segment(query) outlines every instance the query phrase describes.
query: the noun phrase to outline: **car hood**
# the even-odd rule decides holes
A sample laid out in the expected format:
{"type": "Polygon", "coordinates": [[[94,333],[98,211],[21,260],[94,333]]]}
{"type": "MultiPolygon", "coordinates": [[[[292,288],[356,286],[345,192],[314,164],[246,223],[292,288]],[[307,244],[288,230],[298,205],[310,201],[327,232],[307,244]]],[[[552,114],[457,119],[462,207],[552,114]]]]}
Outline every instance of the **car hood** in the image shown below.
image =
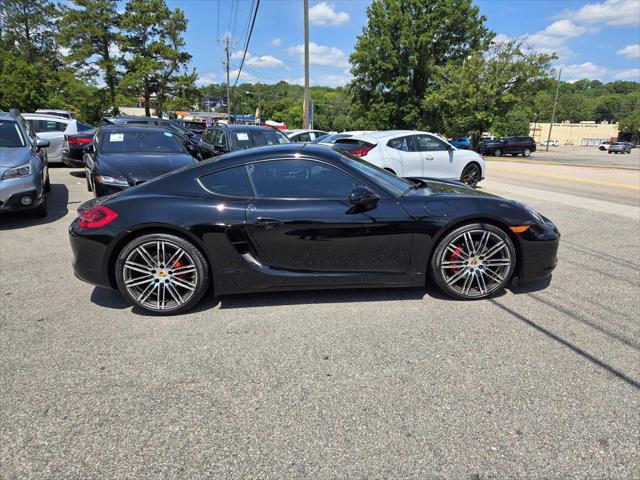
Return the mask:
{"type": "Polygon", "coordinates": [[[140,154],[118,153],[116,154],[104,154],[100,155],[98,165],[97,174],[107,175],[115,177],[125,177],[131,186],[159,176],[163,174],[196,162],[193,157],[185,153],[175,154],[140,154]]]}
{"type": "Polygon", "coordinates": [[[468,186],[460,182],[453,181],[437,180],[426,177],[411,177],[410,180],[421,182],[425,188],[420,188],[412,189],[403,196],[407,198],[420,197],[439,195],[478,197],[495,198],[502,198],[497,196],[468,186]]]}
{"type": "Polygon", "coordinates": [[[0,147],[0,168],[4,169],[14,167],[28,162],[31,157],[31,150],[27,147],[0,147]]]}

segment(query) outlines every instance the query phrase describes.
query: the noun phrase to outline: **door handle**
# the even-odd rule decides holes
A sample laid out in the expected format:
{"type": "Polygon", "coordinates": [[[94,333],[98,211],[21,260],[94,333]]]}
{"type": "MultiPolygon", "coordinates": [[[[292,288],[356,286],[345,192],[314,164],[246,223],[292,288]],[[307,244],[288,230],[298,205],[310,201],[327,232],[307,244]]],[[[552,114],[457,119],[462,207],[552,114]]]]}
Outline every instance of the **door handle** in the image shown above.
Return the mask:
{"type": "Polygon", "coordinates": [[[432,160],[435,158],[431,156],[425,156],[424,158],[427,160],[432,160]]]}
{"type": "Polygon", "coordinates": [[[256,226],[260,228],[264,228],[269,229],[273,228],[282,224],[282,221],[276,219],[270,218],[260,217],[256,219],[256,226]]]}

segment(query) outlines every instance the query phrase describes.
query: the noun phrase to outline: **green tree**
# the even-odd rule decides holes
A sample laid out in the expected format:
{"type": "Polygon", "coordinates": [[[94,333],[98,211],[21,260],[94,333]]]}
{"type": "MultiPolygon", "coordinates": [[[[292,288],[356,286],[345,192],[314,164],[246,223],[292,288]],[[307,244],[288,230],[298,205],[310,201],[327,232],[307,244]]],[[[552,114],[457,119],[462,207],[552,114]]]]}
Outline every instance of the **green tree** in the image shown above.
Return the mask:
{"type": "Polygon", "coordinates": [[[423,128],[434,123],[430,113],[425,110],[424,99],[436,80],[437,67],[447,64],[461,65],[465,58],[475,51],[485,51],[494,35],[485,26],[485,17],[479,14],[479,8],[473,5],[471,0],[374,0],[367,10],[368,22],[358,39],[350,59],[354,78],[350,86],[357,115],[364,119],[370,128],[423,128]]]}
{"type": "Polygon", "coordinates": [[[118,80],[118,67],[122,62],[123,58],[118,45],[121,39],[118,31],[120,20],[117,0],[71,0],[72,6],[64,6],[59,39],[61,44],[71,51],[65,59],[76,67],[81,67],[93,66],[89,73],[93,76],[101,72],[108,90],[109,104],[113,114],[118,112],[116,91],[118,80]]]}
{"type": "Polygon", "coordinates": [[[636,111],[623,118],[619,122],[619,132],[625,132],[630,133],[632,140],[638,142],[640,139],[640,110],[636,110],[636,111]]]}
{"type": "MultiPolygon", "coordinates": [[[[547,77],[552,56],[528,52],[522,49],[521,43],[513,41],[494,44],[488,52],[475,52],[469,55],[462,66],[454,62],[448,62],[445,66],[436,67],[435,84],[424,97],[422,106],[431,119],[428,128],[453,136],[458,136],[474,133],[478,134],[496,127],[505,131],[510,128],[504,120],[509,113],[514,116],[516,111],[530,105],[537,90],[547,77]]],[[[520,118],[518,131],[522,130],[524,122],[521,115],[516,115],[520,118]]],[[[529,110],[529,121],[533,120],[534,114],[529,110]]]]}
{"type": "Polygon", "coordinates": [[[187,21],[183,12],[179,9],[172,11],[163,0],[129,0],[121,24],[124,34],[123,50],[132,57],[125,60],[126,71],[123,82],[128,88],[142,93],[145,101],[145,114],[150,117],[150,103],[152,94],[156,94],[156,111],[161,112],[166,101],[179,80],[179,72],[187,64],[191,57],[183,48],[185,44],[182,35],[186,29],[187,21]]]}
{"type": "Polygon", "coordinates": [[[38,61],[44,61],[59,66],[57,47],[54,33],[60,13],[56,6],[48,0],[1,0],[0,5],[0,34],[4,48],[30,63],[38,61]]]}

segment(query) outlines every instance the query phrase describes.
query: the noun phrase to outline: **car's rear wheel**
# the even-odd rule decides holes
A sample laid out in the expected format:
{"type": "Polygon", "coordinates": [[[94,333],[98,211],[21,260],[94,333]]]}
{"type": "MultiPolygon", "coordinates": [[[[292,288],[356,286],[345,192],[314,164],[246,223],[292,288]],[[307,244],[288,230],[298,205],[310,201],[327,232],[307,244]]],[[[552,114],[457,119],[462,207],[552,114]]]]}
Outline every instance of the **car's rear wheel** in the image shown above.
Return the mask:
{"type": "Polygon", "coordinates": [[[432,256],[430,267],[430,275],[442,291],[450,296],[461,299],[476,299],[485,298],[503,289],[512,276],[516,263],[516,255],[514,246],[508,234],[501,229],[491,224],[477,223],[465,225],[454,230],[445,236],[438,244],[432,256]]]}
{"type": "Polygon", "coordinates": [[[481,171],[480,166],[476,163],[471,163],[466,165],[462,172],[460,180],[470,186],[475,187],[481,178],[481,171]]]}
{"type": "Polygon", "coordinates": [[[178,236],[157,233],[140,236],[128,243],[119,254],[116,263],[116,280],[120,292],[130,303],[148,313],[155,315],[166,315],[182,313],[191,309],[200,301],[209,284],[210,274],[206,259],[194,244],[178,236]]]}
{"type": "Polygon", "coordinates": [[[87,189],[90,193],[91,192],[93,191],[90,179],[88,175],[86,175],[86,183],[87,189]]]}
{"type": "Polygon", "coordinates": [[[531,154],[531,150],[527,148],[522,152],[523,157],[529,157],[531,154]]]}
{"type": "Polygon", "coordinates": [[[502,157],[502,151],[501,149],[498,149],[494,150],[494,156],[500,157],[501,155],[502,157]]]}

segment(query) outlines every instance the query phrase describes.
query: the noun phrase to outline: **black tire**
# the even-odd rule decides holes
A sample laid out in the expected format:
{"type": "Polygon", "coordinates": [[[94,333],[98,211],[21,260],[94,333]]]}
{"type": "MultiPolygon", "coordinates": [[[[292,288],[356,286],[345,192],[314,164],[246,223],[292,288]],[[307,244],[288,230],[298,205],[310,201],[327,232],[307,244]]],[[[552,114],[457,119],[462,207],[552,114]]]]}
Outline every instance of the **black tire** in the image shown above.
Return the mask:
{"type": "MultiPolygon", "coordinates": [[[[141,235],[132,240],[122,249],[117,258],[115,266],[115,275],[118,288],[123,297],[134,306],[151,315],[172,315],[186,312],[198,304],[210,285],[210,270],[206,259],[197,247],[189,241],[181,237],[169,234],[159,233],[141,235]],[[130,291],[125,284],[125,263],[130,256],[136,254],[138,248],[142,246],[146,250],[146,244],[155,244],[155,241],[184,250],[186,255],[180,258],[188,258],[189,262],[188,266],[195,267],[193,279],[193,290],[182,304],[169,299],[169,301],[175,303],[163,309],[152,308],[143,301],[139,301],[130,291]]],[[[162,264],[162,270],[153,270],[159,274],[164,273],[162,280],[154,274],[144,273],[138,278],[143,278],[149,275],[156,279],[145,282],[138,289],[151,286],[153,292],[157,289],[154,285],[158,285],[158,292],[151,295],[160,295],[160,282],[172,285],[170,278],[174,276],[180,278],[180,275],[171,275],[171,268],[177,268],[177,262],[171,267],[162,264]]],[[[163,288],[165,297],[169,291],[169,286],[163,288]]],[[[171,287],[181,299],[182,297],[175,287],[171,287]]],[[[181,283],[185,280],[181,278],[181,283]]]]}
{"type": "Polygon", "coordinates": [[[89,176],[86,176],[86,181],[87,189],[90,193],[91,192],[93,191],[91,183],[90,178],[89,176]]]}
{"type": "Polygon", "coordinates": [[[608,154],[611,154],[613,152],[609,151],[608,150],[608,154]]]}
{"type": "Polygon", "coordinates": [[[498,157],[502,156],[502,151],[501,149],[497,149],[495,150],[494,151],[494,156],[498,157]]]}
{"type": "Polygon", "coordinates": [[[473,162],[465,166],[461,174],[460,181],[472,187],[476,187],[481,178],[481,168],[477,163],[473,162]]]}
{"type": "Polygon", "coordinates": [[[43,194],[42,200],[39,206],[29,211],[29,215],[34,218],[44,218],[48,215],[48,211],[47,198],[45,194],[43,194]]]}
{"type": "Polygon", "coordinates": [[[525,148],[522,153],[522,156],[525,157],[529,157],[531,154],[531,150],[527,148],[525,148]]]}
{"type": "Polygon", "coordinates": [[[46,192],[50,192],[51,190],[50,176],[48,171],[47,169],[47,174],[44,185],[44,191],[46,192]]]}
{"type": "MultiPolygon", "coordinates": [[[[432,255],[429,267],[429,274],[438,287],[447,295],[458,299],[469,300],[486,298],[503,290],[511,278],[516,266],[516,252],[512,241],[506,232],[492,224],[480,223],[462,225],[443,237],[437,245],[432,255]],[[467,233],[471,235],[473,246],[476,251],[475,256],[470,256],[470,260],[466,260],[463,256],[465,247],[452,253],[447,247],[467,233]],[[489,239],[486,243],[485,248],[486,252],[490,253],[492,248],[500,248],[489,259],[479,255],[480,243],[484,237],[484,231],[489,239]],[[499,253],[505,256],[504,265],[490,268],[485,262],[498,262],[502,260],[494,257],[499,253]],[[468,294],[463,293],[467,284],[467,278],[471,278],[468,294]],[[459,263],[468,262],[456,270],[457,266],[451,266],[452,262],[459,263]],[[482,277],[486,292],[482,292],[479,277],[482,277]],[[488,277],[488,271],[495,275],[495,280],[488,277]],[[486,279],[490,279],[493,283],[487,286],[486,279]],[[451,273],[448,279],[443,270],[451,273]],[[462,275],[456,280],[451,282],[457,275],[462,275]],[[458,256],[454,260],[453,255],[457,252],[458,256]],[[464,286],[460,287],[459,282],[464,282],[464,286]],[[443,262],[447,262],[449,266],[443,266],[443,262]],[[499,242],[504,243],[501,248],[499,242]],[[497,278],[502,278],[498,283],[497,278]]],[[[466,245],[462,240],[461,245],[466,245]]]]}

